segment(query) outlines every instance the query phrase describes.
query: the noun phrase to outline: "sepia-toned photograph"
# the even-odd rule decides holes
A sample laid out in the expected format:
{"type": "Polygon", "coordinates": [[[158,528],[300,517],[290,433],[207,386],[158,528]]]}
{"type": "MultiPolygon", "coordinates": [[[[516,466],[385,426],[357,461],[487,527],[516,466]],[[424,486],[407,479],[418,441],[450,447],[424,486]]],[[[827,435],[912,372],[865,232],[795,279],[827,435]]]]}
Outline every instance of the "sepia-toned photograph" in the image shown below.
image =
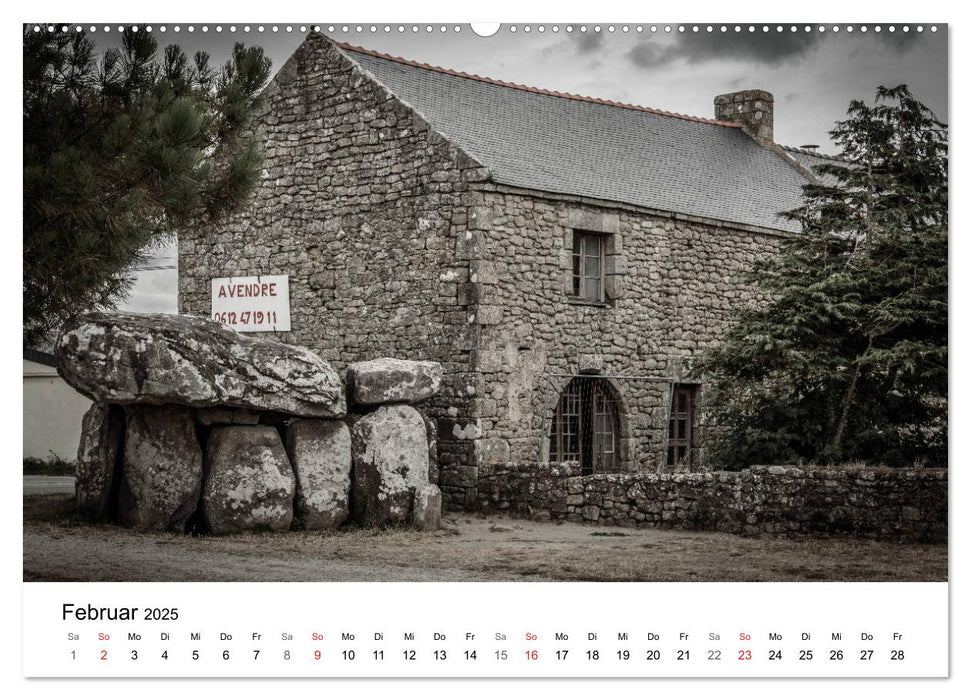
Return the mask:
{"type": "Polygon", "coordinates": [[[202,25],[23,25],[23,581],[768,581],[948,581],[948,26],[941,24],[819,31],[803,25],[765,27],[539,24],[504,25],[487,38],[462,25],[252,25],[218,33],[202,25]]]}

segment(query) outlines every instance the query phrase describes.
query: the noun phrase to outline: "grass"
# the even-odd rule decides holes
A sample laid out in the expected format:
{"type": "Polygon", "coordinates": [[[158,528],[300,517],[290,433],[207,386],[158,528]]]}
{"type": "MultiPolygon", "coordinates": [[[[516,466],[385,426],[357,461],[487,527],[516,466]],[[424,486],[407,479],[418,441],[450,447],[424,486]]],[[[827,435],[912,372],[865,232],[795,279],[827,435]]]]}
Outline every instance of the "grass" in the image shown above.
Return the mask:
{"type": "Polygon", "coordinates": [[[45,460],[32,457],[27,457],[23,459],[23,470],[24,475],[65,476],[74,476],[75,472],[75,464],[70,461],[64,460],[51,453],[50,457],[45,460]]]}
{"type": "Polygon", "coordinates": [[[158,580],[167,573],[154,557],[161,552],[176,566],[171,571],[194,571],[171,580],[268,580],[288,575],[288,563],[304,572],[298,580],[315,580],[316,571],[343,564],[372,568],[375,580],[400,580],[402,570],[461,570],[470,578],[485,580],[636,581],[947,581],[947,545],[908,544],[841,538],[739,537],[723,533],[667,530],[592,527],[570,523],[554,524],[467,513],[446,513],[441,531],[420,532],[407,528],[364,530],[352,527],[326,532],[252,533],[223,537],[197,537],[160,533],[137,533],[116,526],[83,524],[74,514],[73,496],[24,496],[25,576],[31,580],[100,580],[110,563],[110,580],[158,580]]]}
{"type": "Polygon", "coordinates": [[[74,496],[68,495],[56,494],[54,495],[41,495],[25,496],[23,500],[23,519],[25,524],[44,524],[56,527],[71,527],[85,524],[77,515],[74,496]]]}

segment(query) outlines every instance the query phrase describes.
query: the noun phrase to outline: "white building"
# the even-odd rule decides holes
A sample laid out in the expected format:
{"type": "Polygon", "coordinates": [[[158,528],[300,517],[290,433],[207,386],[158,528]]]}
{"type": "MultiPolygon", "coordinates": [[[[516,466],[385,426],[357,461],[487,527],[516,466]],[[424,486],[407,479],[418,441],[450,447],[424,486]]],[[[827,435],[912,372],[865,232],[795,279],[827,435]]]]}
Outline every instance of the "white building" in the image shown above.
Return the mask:
{"type": "Polygon", "coordinates": [[[32,457],[47,460],[52,454],[64,460],[75,461],[80,435],[82,417],[92,402],[69,386],[57,373],[52,355],[44,352],[24,349],[23,361],[23,458],[32,457]]]}

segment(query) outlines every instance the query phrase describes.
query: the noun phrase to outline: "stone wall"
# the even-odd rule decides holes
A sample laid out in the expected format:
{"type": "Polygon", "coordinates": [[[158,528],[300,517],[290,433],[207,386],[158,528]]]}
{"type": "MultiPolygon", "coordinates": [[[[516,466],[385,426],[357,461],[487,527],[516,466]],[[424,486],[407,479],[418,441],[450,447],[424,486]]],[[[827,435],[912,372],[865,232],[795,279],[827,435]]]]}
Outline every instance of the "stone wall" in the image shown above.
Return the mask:
{"type": "Polygon", "coordinates": [[[445,458],[464,463],[471,458],[471,443],[451,428],[473,422],[470,356],[478,331],[460,302],[460,285],[469,282],[469,183],[487,178],[486,169],[431,129],[421,116],[397,99],[322,35],[313,32],[282,68],[267,90],[267,104],[255,123],[265,154],[264,171],[254,194],[240,212],[216,226],[179,233],[179,311],[184,314],[211,315],[210,280],[217,276],[289,274],[292,332],[276,334],[280,340],[310,348],[343,372],[349,363],[385,356],[439,361],[445,369],[445,385],[428,407],[433,418],[451,421],[439,434],[438,448],[445,458]]]}
{"type": "Polygon", "coordinates": [[[570,377],[554,377],[547,391],[547,373],[574,375],[593,365],[605,375],[624,375],[638,379],[610,379],[621,401],[624,463],[628,470],[655,470],[663,452],[670,382],[682,379],[693,356],[716,344],[741,309],[757,300],[756,289],[742,279],[755,262],[779,251],[780,234],[626,208],[601,206],[535,193],[498,191],[480,191],[489,224],[483,242],[476,289],[482,326],[475,359],[478,381],[475,404],[481,438],[477,442],[475,465],[547,459],[540,451],[544,404],[551,410],[570,377]],[[598,232],[606,237],[606,303],[599,306],[571,300],[573,231],[598,232]]]}
{"type": "MultiPolygon", "coordinates": [[[[529,463],[478,467],[474,498],[482,512],[504,512],[521,517],[607,525],[720,531],[737,534],[842,535],[913,541],[947,542],[948,485],[947,470],[898,470],[888,469],[856,470],[820,469],[774,466],[753,468],[744,471],[683,474],[629,474],[574,476],[572,466],[529,463]]],[[[455,502],[456,485],[444,486],[455,502]]]]}

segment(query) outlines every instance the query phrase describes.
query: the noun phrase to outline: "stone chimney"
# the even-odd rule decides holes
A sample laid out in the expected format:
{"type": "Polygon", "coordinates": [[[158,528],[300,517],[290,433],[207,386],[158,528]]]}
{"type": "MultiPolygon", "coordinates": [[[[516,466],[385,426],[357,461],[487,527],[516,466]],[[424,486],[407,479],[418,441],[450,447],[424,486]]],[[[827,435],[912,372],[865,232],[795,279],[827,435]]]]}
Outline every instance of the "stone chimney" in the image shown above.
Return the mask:
{"type": "Polygon", "coordinates": [[[717,96],[714,100],[715,120],[732,122],[741,124],[746,132],[760,142],[773,142],[773,122],[774,100],[772,93],[762,90],[755,89],[740,91],[717,96]]]}

